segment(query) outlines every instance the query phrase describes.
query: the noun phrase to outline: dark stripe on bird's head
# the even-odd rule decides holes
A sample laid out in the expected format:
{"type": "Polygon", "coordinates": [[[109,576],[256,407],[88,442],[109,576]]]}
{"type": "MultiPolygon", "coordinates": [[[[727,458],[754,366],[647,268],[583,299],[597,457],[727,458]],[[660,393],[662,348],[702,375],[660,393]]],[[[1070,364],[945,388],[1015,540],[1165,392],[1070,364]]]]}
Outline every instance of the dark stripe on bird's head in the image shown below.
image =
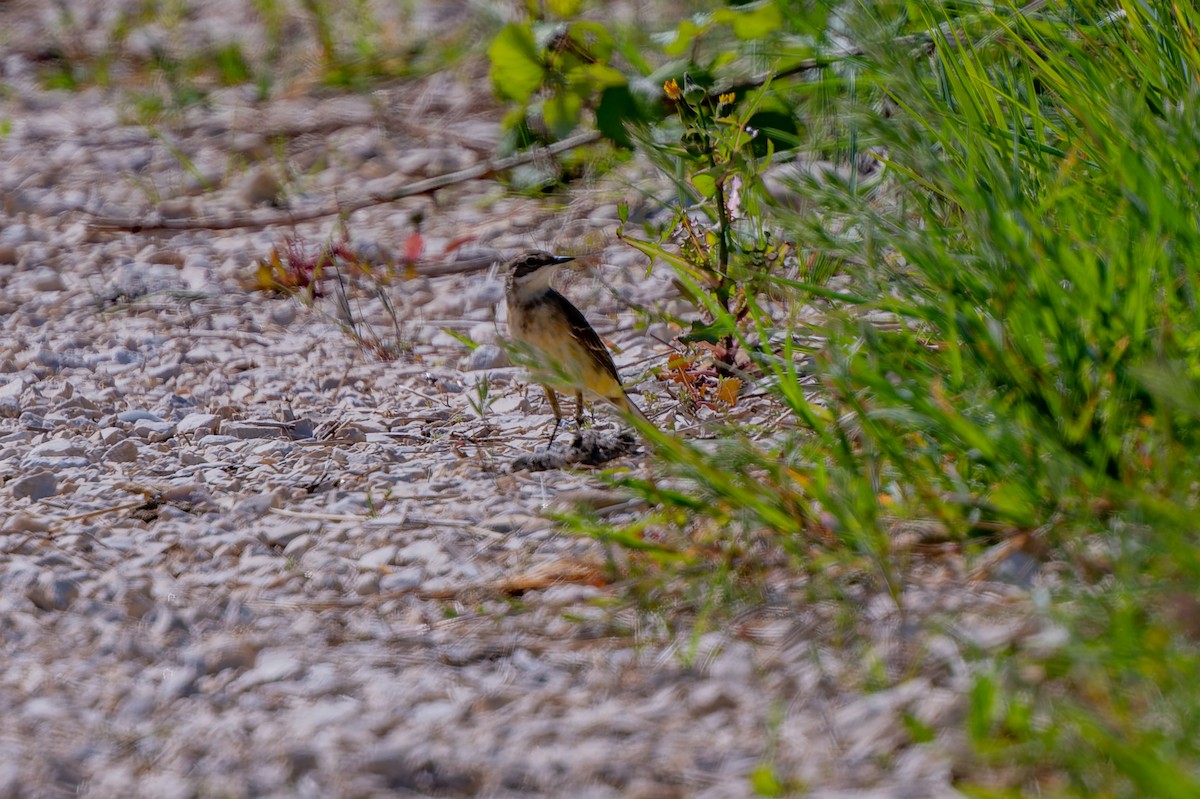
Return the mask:
{"type": "Polygon", "coordinates": [[[559,265],[574,260],[574,256],[557,256],[541,250],[534,250],[517,257],[511,261],[512,276],[516,279],[532,274],[545,267],[559,265]]]}

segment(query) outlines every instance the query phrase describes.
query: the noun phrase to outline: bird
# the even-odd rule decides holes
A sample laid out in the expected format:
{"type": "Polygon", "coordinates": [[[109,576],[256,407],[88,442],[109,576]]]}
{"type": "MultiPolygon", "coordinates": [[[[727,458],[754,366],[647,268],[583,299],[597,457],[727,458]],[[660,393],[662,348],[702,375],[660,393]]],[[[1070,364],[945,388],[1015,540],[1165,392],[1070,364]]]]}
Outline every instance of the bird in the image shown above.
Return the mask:
{"type": "MultiPolygon", "coordinates": [[[[583,313],[550,285],[559,266],[574,260],[574,256],[554,255],[542,250],[532,250],[510,260],[507,265],[506,297],[508,322],[511,335],[530,348],[538,359],[543,375],[551,375],[551,382],[574,389],[576,401],[576,422],[581,425],[583,418],[583,395],[585,391],[596,394],[613,405],[649,425],[653,424],[627,394],[610,353],[583,313]]],[[[563,419],[557,396],[551,384],[540,380],[556,420],[550,438],[552,444],[563,419]]]]}

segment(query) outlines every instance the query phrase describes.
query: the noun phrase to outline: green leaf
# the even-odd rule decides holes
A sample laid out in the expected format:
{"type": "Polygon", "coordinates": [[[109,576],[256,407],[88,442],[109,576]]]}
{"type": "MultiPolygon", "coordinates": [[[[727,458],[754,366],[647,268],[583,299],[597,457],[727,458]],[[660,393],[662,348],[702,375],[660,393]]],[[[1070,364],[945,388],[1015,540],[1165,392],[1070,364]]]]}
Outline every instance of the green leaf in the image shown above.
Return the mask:
{"type": "Polygon", "coordinates": [[[627,123],[641,121],[640,111],[628,87],[622,85],[606,88],[602,93],[600,102],[596,108],[596,125],[600,132],[607,138],[621,147],[632,148],[633,144],[627,128],[627,123]]]}
{"type": "Polygon", "coordinates": [[[1014,483],[1004,483],[994,488],[987,497],[987,501],[998,515],[1005,520],[1023,527],[1033,527],[1036,523],[1036,517],[1035,513],[1037,509],[1036,498],[1031,496],[1020,486],[1014,483]]]}
{"type": "Polygon", "coordinates": [[[750,780],[753,791],[757,796],[766,797],[783,797],[787,792],[786,788],[772,767],[767,764],[759,764],[750,772],[750,780]]]}
{"type": "Polygon", "coordinates": [[[578,21],[571,24],[569,30],[569,37],[577,43],[579,47],[591,56],[597,64],[608,64],[615,45],[614,38],[609,28],[601,23],[590,21],[578,21]]]}
{"type": "Polygon", "coordinates": [[[679,25],[672,38],[663,43],[663,50],[666,55],[672,57],[680,56],[688,50],[695,38],[708,27],[702,28],[690,19],[685,19],[679,25]]]}
{"type": "Polygon", "coordinates": [[[999,703],[998,688],[993,678],[987,674],[980,674],[976,678],[970,692],[969,699],[967,726],[971,739],[978,744],[987,741],[990,735],[997,707],[999,703]]]}
{"type": "MultiPolygon", "coordinates": [[[[466,347],[472,352],[478,348],[480,344],[461,332],[456,331],[448,327],[442,327],[441,331],[458,341],[466,347]]],[[[486,391],[486,373],[483,377],[485,382],[483,384],[486,391]]]]}
{"type": "Polygon", "coordinates": [[[932,741],[936,738],[936,731],[931,727],[925,724],[912,714],[906,711],[901,716],[901,721],[903,725],[908,732],[913,743],[928,743],[932,741]]]}
{"type": "Polygon", "coordinates": [[[568,90],[555,93],[552,97],[545,101],[543,108],[543,116],[547,126],[555,137],[561,139],[569,135],[577,125],[581,115],[583,104],[583,98],[577,93],[568,90]]]}
{"type": "Polygon", "coordinates": [[[501,30],[488,51],[492,63],[490,73],[498,98],[523,102],[529,99],[544,81],[546,71],[534,41],[532,32],[527,26],[511,23],[501,30]]]}
{"type": "Polygon", "coordinates": [[[763,38],[780,29],[784,21],[775,0],[763,0],[762,2],[746,5],[736,9],[730,8],[721,9],[714,13],[714,18],[718,23],[731,24],[734,33],[739,39],[746,40],[763,38]]]}
{"type": "Polygon", "coordinates": [[[702,342],[717,344],[725,337],[736,334],[736,328],[731,317],[722,317],[711,323],[705,323],[698,321],[693,322],[689,333],[679,337],[680,341],[685,343],[702,342]]]}
{"type": "Polygon", "coordinates": [[[558,17],[568,18],[572,17],[579,13],[582,6],[582,0],[547,0],[547,6],[550,12],[558,17]]]}
{"type": "Polygon", "coordinates": [[[597,63],[584,66],[584,73],[594,89],[604,89],[616,86],[623,86],[627,84],[627,78],[623,73],[612,67],[597,63]]]}
{"type": "Polygon", "coordinates": [[[762,110],[755,113],[746,124],[760,133],[752,140],[751,145],[754,155],[760,159],[766,156],[768,148],[773,144],[779,149],[795,148],[799,132],[792,112],[781,110],[762,110]]]}
{"type": "Polygon", "coordinates": [[[622,225],[627,223],[629,212],[629,207],[628,203],[622,202],[618,204],[618,218],[622,225]]]}
{"type": "Polygon", "coordinates": [[[528,108],[520,106],[507,113],[502,122],[503,135],[497,152],[502,155],[508,155],[531,146],[536,142],[537,138],[531,128],[528,117],[528,108]]]}
{"type": "Polygon", "coordinates": [[[707,199],[711,199],[716,194],[716,181],[711,175],[704,173],[693,175],[691,182],[700,193],[707,199]]]}

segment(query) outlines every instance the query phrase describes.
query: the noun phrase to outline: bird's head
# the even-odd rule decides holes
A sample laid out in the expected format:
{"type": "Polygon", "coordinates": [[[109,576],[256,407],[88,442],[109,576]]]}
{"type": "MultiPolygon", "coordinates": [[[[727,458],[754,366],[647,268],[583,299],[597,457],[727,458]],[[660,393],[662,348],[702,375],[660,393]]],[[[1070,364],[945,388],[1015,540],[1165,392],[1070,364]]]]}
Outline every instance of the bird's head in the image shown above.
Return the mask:
{"type": "Polygon", "coordinates": [[[518,291],[537,290],[548,288],[551,280],[559,265],[575,260],[573,256],[557,256],[541,250],[531,250],[509,261],[509,284],[518,291]]]}

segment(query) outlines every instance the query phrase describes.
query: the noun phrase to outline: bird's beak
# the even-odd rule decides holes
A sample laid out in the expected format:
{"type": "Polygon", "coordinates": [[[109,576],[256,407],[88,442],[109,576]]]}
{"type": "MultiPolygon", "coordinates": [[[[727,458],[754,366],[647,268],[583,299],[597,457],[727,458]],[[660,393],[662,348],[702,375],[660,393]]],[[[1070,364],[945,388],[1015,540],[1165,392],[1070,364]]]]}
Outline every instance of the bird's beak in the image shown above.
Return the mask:
{"type": "Polygon", "coordinates": [[[560,265],[569,262],[576,260],[574,256],[553,256],[553,263],[556,265],[560,265]]]}

